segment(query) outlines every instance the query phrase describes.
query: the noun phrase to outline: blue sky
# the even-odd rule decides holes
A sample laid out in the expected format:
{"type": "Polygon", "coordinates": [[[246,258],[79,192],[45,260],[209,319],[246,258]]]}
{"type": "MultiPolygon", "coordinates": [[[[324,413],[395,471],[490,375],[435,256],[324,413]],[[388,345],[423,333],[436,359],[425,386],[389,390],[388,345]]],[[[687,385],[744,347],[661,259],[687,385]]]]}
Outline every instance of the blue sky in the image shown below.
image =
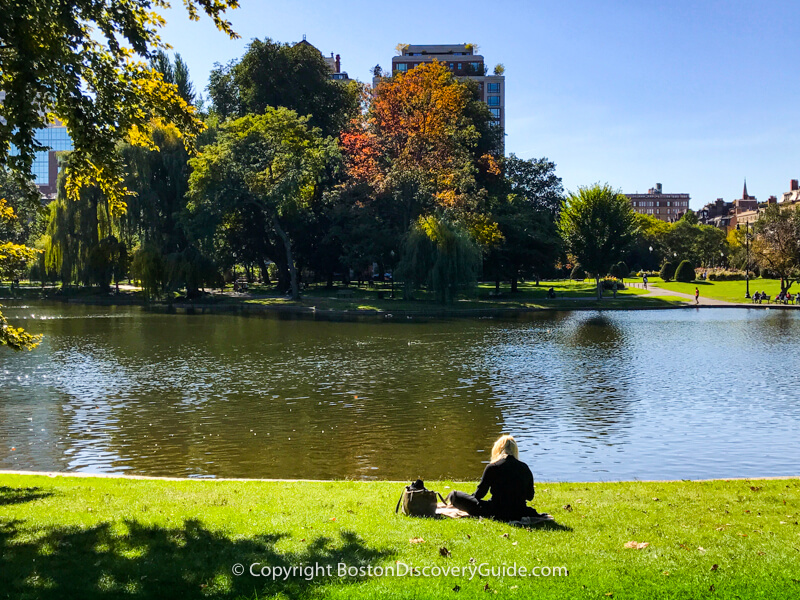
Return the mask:
{"type": "Polygon", "coordinates": [[[180,0],[174,0],[163,36],[186,60],[197,88],[204,88],[212,65],[241,57],[250,39],[269,37],[280,42],[297,42],[304,36],[325,54],[341,54],[342,68],[352,77],[369,83],[375,63],[389,68],[396,44],[478,43],[489,67],[502,62],[506,68],[506,150],[524,158],[545,156],[557,163],[557,170],[568,190],[600,180],[626,192],[644,192],[659,181],[667,192],[690,193],[694,209],[721,196],[727,200],[740,197],[745,176],[750,194],[762,199],[788,191],[789,179],[800,178],[798,122],[800,114],[800,47],[796,33],[800,25],[800,2],[686,1],[508,1],[484,2],[440,0],[436,2],[302,1],[241,0],[241,7],[228,16],[242,40],[230,41],[204,18],[198,23],[189,22],[180,0]]]}

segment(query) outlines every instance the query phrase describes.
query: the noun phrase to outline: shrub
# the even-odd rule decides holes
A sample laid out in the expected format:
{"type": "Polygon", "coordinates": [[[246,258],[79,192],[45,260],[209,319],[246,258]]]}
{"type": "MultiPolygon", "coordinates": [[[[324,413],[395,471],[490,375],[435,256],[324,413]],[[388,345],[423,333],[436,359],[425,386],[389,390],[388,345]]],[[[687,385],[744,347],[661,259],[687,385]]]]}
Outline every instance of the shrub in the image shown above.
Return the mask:
{"type": "MultiPolygon", "coordinates": [[[[715,271],[708,274],[708,280],[713,281],[738,281],[745,280],[746,277],[745,272],[735,271],[715,271]]],[[[751,278],[753,278],[755,274],[751,273],[751,278]]]]}
{"type": "Polygon", "coordinates": [[[625,289],[624,282],[620,281],[613,278],[606,278],[602,280],[602,286],[604,290],[613,290],[613,285],[616,280],[617,286],[617,290],[620,291],[625,289]]]}
{"type": "Polygon", "coordinates": [[[580,263],[576,263],[572,270],[570,275],[570,279],[586,279],[586,273],[580,263]]]}
{"type": "Polygon", "coordinates": [[[679,282],[690,282],[694,281],[696,277],[695,268],[691,262],[687,260],[683,260],[679,265],[675,273],[675,280],[679,282]]]}
{"type": "Polygon", "coordinates": [[[610,274],[614,277],[618,279],[623,279],[629,276],[629,271],[626,264],[622,260],[620,262],[612,266],[610,270],[610,274]]]}
{"type": "Polygon", "coordinates": [[[673,263],[666,261],[660,271],[659,276],[665,281],[669,281],[674,278],[675,272],[675,267],[673,263]]]}

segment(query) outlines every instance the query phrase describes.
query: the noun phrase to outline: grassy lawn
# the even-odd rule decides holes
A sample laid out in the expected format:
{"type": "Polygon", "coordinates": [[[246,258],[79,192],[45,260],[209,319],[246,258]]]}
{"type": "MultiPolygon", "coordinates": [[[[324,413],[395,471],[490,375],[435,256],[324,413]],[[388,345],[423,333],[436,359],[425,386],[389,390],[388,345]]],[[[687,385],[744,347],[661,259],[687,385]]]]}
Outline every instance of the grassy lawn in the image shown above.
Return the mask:
{"type": "MultiPolygon", "coordinates": [[[[0,475],[0,598],[89,599],[122,598],[472,598],[496,591],[501,598],[792,598],[800,594],[800,480],[537,484],[536,507],[557,517],[555,526],[525,530],[486,520],[426,520],[394,515],[394,505],[403,485],[389,482],[269,482],[160,481],[0,475]],[[480,566],[567,567],[569,575],[547,578],[494,574],[424,577],[337,576],[338,562],[357,567],[431,568],[480,566]],[[332,565],[332,576],[296,577],[276,581],[248,574],[252,562],[262,566],[332,565]],[[231,574],[235,563],[245,565],[245,575],[231,574]],[[640,549],[624,547],[632,541],[648,544],[640,549]]],[[[453,482],[437,482],[428,486],[446,493],[453,482]]],[[[457,486],[472,491],[473,483],[457,486]]]]}
{"type": "MultiPolygon", "coordinates": [[[[690,283],[671,282],[667,283],[659,280],[657,287],[693,295],[696,287],[698,288],[702,297],[731,302],[750,302],[745,297],[746,281],[697,281],[690,283]]],[[[758,278],[750,280],[750,289],[751,295],[757,291],[764,291],[773,298],[780,292],[780,280],[758,278]]]]}

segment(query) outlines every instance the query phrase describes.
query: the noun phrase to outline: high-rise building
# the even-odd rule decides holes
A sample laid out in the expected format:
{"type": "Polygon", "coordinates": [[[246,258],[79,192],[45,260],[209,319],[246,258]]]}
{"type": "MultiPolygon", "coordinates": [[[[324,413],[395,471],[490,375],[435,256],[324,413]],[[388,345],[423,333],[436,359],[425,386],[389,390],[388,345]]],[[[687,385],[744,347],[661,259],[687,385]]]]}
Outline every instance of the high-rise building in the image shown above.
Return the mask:
{"type": "MultiPolygon", "coordinates": [[[[43,197],[51,199],[55,197],[57,190],[58,165],[57,152],[74,150],[73,144],[66,127],[62,122],[58,121],[35,131],[35,140],[45,148],[36,152],[32,168],[32,173],[34,181],[43,197]]],[[[5,100],[5,92],[0,92],[0,104],[5,100]]],[[[17,149],[12,145],[10,149],[10,154],[17,154],[17,149]]]]}
{"type": "MultiPolygon", "coordinates": [[[[498,69],[496,74],[488,74],[482,55],[476,54],[474,44],[453,44],[449,45],[400,45],[400,55],[392,57],[392,73],[399,72],[404,73],[423,63],[438,61],[445,65],[454,75],[470,79],[477,82],[481,99],[488,105],[495,124],[505,131],[505,77],[498,69]]],[[[374,86],[381,80],[377,76],[373,81],[374,86]]]]}
{"type": "Polygon", "coordinates": [[[673,222],[678,220],[689,208],[690,195],[685,193],[671,194],[664,194],[662,190],[662,184],[657,183],[655,187],[648,190],[648,194],[624,194],[629,200],[634,211],[640,214],[646,214],[667,222],[673,222]]]}

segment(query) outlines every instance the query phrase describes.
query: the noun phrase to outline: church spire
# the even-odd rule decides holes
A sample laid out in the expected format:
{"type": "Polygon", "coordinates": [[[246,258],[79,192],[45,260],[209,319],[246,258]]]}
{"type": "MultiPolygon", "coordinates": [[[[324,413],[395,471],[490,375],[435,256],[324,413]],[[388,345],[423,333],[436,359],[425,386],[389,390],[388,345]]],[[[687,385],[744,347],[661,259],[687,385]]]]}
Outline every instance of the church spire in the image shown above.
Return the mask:
{"type": "Polygon", "coordinates": [[[743,199],[747,200],[749,197],[746,184],[746,177],[744,180],[743,199]]]}

